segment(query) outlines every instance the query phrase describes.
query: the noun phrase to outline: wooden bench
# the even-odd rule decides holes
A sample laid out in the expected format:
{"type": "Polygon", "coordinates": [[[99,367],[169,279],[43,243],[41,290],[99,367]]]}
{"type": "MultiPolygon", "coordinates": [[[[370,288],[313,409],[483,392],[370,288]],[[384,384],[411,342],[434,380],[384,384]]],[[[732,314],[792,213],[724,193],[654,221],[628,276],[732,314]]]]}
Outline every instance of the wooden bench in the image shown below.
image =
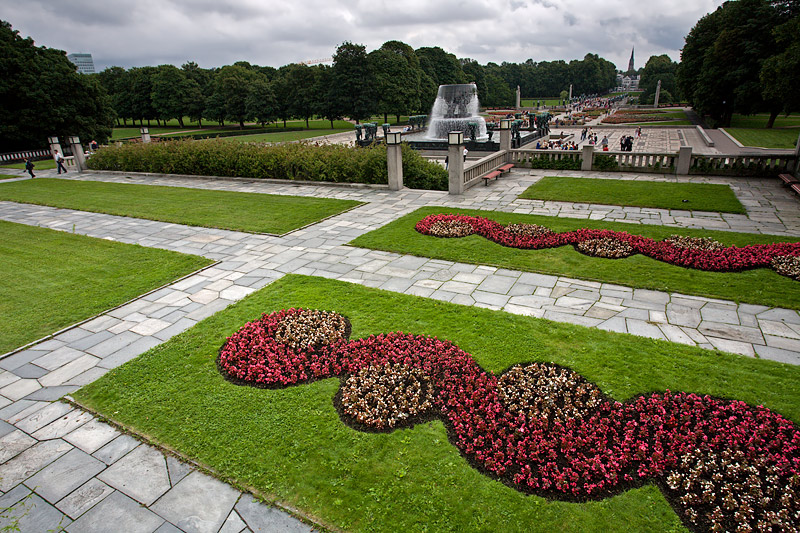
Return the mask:
{"type": "Polygon", "coordinates": [[[514,164],[510,163],[502,166],[498,169],[501,173],[501,174],[509,172],[514,166],[514,164]]]}
{"type": "Polygon", "coordinates": [[[789,186],[793,184],[800,183],[800,180],[799,180],[792,175],[790,174],[780,174],[778,177],[783,181],[784,185],[789,186]]]}
{"type": "Polygon", "coordinates": [[[488,181],[491,179],[496,179],[501,176],[501,171],[497,170],[495,170],[481,177],[485,181],[485,185],[488,186],[488,181]]]}
{"type": "Polygon", "coordinates": [[[792,183],[790,183],[789,186],[794,192],[800,195],[800,181],[792,183]]]}

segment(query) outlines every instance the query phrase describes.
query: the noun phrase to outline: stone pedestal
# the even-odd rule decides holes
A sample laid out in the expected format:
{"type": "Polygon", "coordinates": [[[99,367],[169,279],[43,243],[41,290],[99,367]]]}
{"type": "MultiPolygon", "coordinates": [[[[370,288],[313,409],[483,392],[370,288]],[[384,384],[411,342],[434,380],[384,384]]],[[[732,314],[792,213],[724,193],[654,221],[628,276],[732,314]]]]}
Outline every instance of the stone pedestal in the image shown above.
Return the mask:
{"type": "Polygon", "coordinates": [[[691,163],[692,151],[692,146],[686,146],[679,149],[677,165],[676,166],[676,175],[688,175],[691,163]]]}
{"type": "Polygon", "coordinates": [[[582,148],[582,162],[581,171],[591,171],[592,169],[593,161],[594,145],[584,145],[582,148]]]}
{"type": "Polygon", "coordinates": [[[521,107],[521,90],[519,84],[516,89],[516,102],[515,100],[516,105],[515,107],[518,111],[521,107]]]}
{"type": "Polygon", "coordinates": [[[397,191],[403,189],[403,179],[402,156],[401,145],[387,145],[388,186],[390,190],[397,191]]]}
{"type": "Polygon", "coordinates": [[[147,127],[141,127],[140,130],[142,141],[144,143],[149,143],[151,142],[151,138],[149,132],[149,128],[147,127]]]}
{"type": "Polygon", "coordinates": [[[463,144],[450,144],[448,147],[448,161],[449,185],[448,190],[450,195],[461,195],[464,191],[464,167],[463,144]]]}
{"type": "Polygon", "coordinates": [[[654,99],[654,108],[657,109],[659,105],[659,101],[661,88],[661,80],[658,80],[657,86],[654,99]]]}
{"type": "Polygon", "coordinates": [[[511,129],[501,129],[500,132],[500,147],[499,147],[501,151],[506,150],[511,150],[511,129]]]}
{"type": "Polygon", "coordinates": [[[52,136],[47,138],[50,146],[51,154],[55,161],[55,153],[58,152],[63,155],[64,153],[61,147],[59,140],[57,136],[52,136]]]}
{"type": "Polygon", "coordinates": [[[79,137],[75,136],[69,137],[69,142],[70,146],[78,172],[82,172],[88,169],[86,162],[82,145],[80,143],[79,137]]]}

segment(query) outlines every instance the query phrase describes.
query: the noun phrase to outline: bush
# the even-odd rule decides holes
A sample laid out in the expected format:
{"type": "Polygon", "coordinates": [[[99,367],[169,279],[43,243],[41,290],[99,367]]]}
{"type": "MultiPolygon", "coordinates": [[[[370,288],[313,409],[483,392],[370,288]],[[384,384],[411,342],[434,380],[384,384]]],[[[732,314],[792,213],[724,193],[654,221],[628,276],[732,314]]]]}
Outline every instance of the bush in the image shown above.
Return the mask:
{"type": "Polygon", "coordinates": [[[595,155],[593,163],[593,170],[604,171],[614,171],[619,169],[618,163],[615,157],[606,155],[595,155]]]}
{"type": "Polygon", "coordinates": [[[575,170],[580,170],[582,165],[582,160],[579,158],[569,158],[555,159],[543,156],[536,156],[528,159],[524,166],[529,166],[533,169],[575,170]]]}
{"type": "MultiPolygon", "coordinates": [[[[347,183],[384,184],[388,182],[386,146],[377,146],[356,149],[341,145],[319,145],[307,143],[291,143],[276,145],[241,144],[217,140],[192,141],[181,140],[143,144],[130,144],[105,148],[94,154],[88,163],[90,169],[129,172],[145,172],[165,174],[179,174],[295,180],[347,183]]],[[[404,180],[407,187],[446,190],[448,182],[446,171],[437,164],[426,160],[405,145],[403,151],[404,180]]]]}

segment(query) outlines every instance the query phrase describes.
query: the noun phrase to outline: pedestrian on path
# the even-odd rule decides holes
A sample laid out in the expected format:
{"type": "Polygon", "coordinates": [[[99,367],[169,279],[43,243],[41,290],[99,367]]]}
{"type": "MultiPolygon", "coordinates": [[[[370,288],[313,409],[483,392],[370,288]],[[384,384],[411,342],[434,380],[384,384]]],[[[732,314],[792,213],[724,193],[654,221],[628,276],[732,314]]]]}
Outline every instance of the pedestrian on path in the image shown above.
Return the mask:
{"type": "Polygon", "coordinates": [[[31,178],[35,178],[36,177],[33,173],[34,164],[32,158],[33,157],[29,157],[26,162],[25,165],[25,170],[30,174],[31,178]]]}
{"type": "Polygon", "coordinates": [[[58,151],[55,151],[55,153],[54,157],[57,164],[58,171],[57,174],[61,174],[63,169],[63,173],[68,173],[63,163],[64,159],[63,155],[58,151]]]}

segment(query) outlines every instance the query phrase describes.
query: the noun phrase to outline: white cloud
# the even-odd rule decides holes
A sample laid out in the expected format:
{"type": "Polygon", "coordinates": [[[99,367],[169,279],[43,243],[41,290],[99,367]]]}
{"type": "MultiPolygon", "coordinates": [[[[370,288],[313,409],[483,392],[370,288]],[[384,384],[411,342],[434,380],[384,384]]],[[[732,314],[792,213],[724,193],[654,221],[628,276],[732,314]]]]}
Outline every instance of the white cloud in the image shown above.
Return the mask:
{"type": "Polygon", "coordinates": [[[717,8],[722,0],[674,0],[633,4],[628,0],[440,0],[434,3],[427,0],[304,0],[300,1],[218,0],[138,0],[134,1],[48,0],[0,0],[0,13],[24,36],[31,36],[38,44],[73,52],[91,52],[98,68],[114,65],[126,67],[170,63],[178,65],[191,59],[204,67],[222,66],[240,60],[277,67],[292,62],[332,56],[337,46],[346,40],[365,45],[370,51],[388,40],[402,40],[413,47],[440,46],[449,52],[485,63],[581,59],[586,53],[595,53],[625,69],[632,46],[636,48],[636,66],[642,66],[649,56],[665,53],[677,60],[686,35],[701,16],[717,8]]]}

